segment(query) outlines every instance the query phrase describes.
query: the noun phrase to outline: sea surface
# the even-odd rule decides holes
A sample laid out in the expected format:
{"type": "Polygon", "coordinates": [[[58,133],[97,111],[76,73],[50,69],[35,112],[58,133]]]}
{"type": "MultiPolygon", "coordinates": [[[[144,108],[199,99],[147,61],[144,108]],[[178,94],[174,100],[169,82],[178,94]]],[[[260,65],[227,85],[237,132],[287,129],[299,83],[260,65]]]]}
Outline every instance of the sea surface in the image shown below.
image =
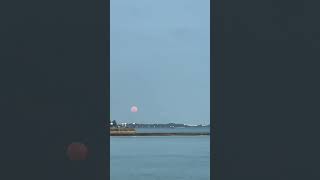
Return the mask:
{"type": "Polygon", "coordinates": [[[111,153],[110,172],[111,180],[210,180],[210,136],[169,136],[127,137],[117,137],[111,136],[111,153]]]}
{"type": "Polygon", "coordinates": [[[186,133],[190,132],[193,133],[197,133],[210,132],[210,127],[185,127],[181,128],[135,128],[136,132],[143,133],[151,132],[156,133],[175,133],[182,132],[186,133]]]}

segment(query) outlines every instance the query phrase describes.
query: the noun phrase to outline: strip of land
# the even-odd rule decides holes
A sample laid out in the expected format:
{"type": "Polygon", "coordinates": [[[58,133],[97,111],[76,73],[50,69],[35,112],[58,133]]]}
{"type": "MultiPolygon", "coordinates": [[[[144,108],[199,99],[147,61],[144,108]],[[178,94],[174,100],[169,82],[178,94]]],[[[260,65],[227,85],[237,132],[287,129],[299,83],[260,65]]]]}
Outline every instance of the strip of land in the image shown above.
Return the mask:
{"type": "Polygon", "coordinates": [[[140,132],[136,132],[134,128],[116,128],[112,127],[111,129],[110,127],[110,135],[113,136],[197,136],[206,135],[210,135],[210,133],[208,132],[170,132],[172,133],[167,132],[163,133],[155,132],[146,132],[142,133],[140,132]]]}
{"type": "Polygon", "coordinates": [[[181,133],[183,132],[179,133],[144,133],[128,132],[111,132],[110,135],[113,136],[197,136],[206,135],[210,135],[210,133],[181,133]]]}

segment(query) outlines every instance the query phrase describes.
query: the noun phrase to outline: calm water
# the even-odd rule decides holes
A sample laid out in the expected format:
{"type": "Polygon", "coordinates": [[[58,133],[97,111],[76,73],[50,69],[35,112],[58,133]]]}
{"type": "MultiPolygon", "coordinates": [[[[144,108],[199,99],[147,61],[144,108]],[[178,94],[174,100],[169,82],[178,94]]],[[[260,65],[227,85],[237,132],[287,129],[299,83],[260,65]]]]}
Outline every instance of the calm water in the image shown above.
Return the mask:
{"type": "Polygon", "coordinates": [[[111,180],[210,180],[210,141],[210,136],[177,136],[153,137],[111,137],[111,180]]]}
{"type": "Polygon", "coordinates": [[[185,128],[135,128],[136,132],[142,132],[140,133],[147,132],[163,133],[167,133],[184,132],[191,132],[195,133],[200,132],[198,133],[205,132],[210,132],[210,127],[189,127],[185,128]]]}

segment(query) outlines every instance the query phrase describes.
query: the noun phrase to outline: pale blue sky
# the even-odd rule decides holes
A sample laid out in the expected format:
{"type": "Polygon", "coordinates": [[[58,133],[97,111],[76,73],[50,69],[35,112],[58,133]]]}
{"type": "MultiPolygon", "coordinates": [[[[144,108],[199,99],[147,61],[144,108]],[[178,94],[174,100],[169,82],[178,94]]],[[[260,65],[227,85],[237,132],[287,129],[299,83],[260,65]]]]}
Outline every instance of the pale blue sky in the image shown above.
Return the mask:
{"type": "Polygon", "coordinates": [[[210,120],[210,11],[209,0],[111,0],[111,35],[111,55],[110,70],[111,82],[110,87],[111,105],[111,119],[121,122],[154,123],[167,123],[172,122],[190,124],[209,124],[210,120]],[[139,107],[139,113],[130,113],[130,106],[135,105],[139,107]]]}

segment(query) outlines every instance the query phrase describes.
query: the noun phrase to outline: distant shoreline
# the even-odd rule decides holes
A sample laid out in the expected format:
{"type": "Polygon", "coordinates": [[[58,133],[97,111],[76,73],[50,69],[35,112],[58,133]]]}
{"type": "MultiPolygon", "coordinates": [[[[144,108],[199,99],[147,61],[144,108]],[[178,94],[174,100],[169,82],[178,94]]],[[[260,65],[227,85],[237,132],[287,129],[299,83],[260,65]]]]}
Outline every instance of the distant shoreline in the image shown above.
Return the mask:
{"type": "Polygon", "coordinates": [[[210,132],[151,132],[137,132],[135,128],[125,128],[121,127],[115,128],[117,127],[111,127],[110,130],[110,136],[197,136],[210,135],[210,132]]]}
{"type": "Polygon", "coordinates": [[[167,133],[144,133],[128,132],[123,131],[121,132],[111,132],[110,135],[113,136],[202,136],[207,135],[207,136],[211,134],[206,132],[200,133],[185,132],[167,133]]]}

